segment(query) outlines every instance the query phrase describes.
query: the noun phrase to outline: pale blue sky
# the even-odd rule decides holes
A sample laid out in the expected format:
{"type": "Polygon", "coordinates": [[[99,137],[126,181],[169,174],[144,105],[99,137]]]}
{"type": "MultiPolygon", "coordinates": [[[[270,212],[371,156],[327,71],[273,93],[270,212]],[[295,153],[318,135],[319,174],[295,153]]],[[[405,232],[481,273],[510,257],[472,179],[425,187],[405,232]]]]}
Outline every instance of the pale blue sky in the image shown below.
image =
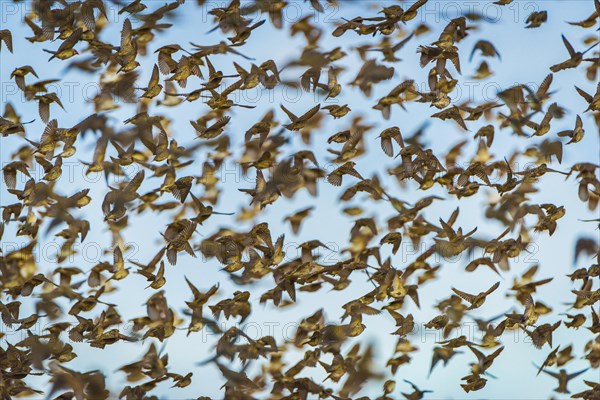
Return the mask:
{"type": "MultiPolygon", "coordinates": [[[[493,19],[502,11],[499,23],[479,23],[480,28],[459,44],[463,76],[458,79],[472,83],[473,99],[478,101],[518,82],[539,84],[549,71],[548,67],[568,57],[559,35],[565,34],[577,49],[584,48],[581,39],[598,32],[569,25],[564,22],[583,20],[593,12],[592,1],[517,1],[503,9],[489,2],[430,2],[425,12],[407,25],[413,29],[419,19],[428,24],[433,32],[412,39],[397,55],[404,61],[396,64],[394,78],[375,87],[371,98],[365,98],[358,89],[345,85],[338,104],[348,103],[354,113],[340,121],[325,117],[326,124],[313,137],[311,148],[324,166],[331,158],[324,144],[327,137],[350,126],[351,116],[362,114],[375,128],[367,136],[368,153],[357,160],[357,169],[366,177],[377,173],[391,193],[410,202],[431,194],[444,194],[436,188],[423,193],[412,184],[402,189],[383,173],[398,163],[382,154],[375,136],[384,128],[396,125],[408,136],[435,112],[425,104],[409,104],[406,111],[394,107],[390,121],[383,121],[379,112],[371,109],[376,100],[404,79],[412,78],[422,87],[430,67],[419,68],[416,46],[431,44],[458,10],[473,7],[493,19]],[[468,54],[478,38],[492,40],[503,59],[486,59],[496,74],[475,86],[468,78],[483,59],[477,55],[468,63],[468,54]],[[524,29],[526,15],[535,10],[548,10],[548,22],[538,29],[524,29]]],[[[460,378],[470,373],[468,363],[475,359],[466,348],[444,368],[440,365],[427,380],[435,336],[418,334],[410,339],[421,351],[412,354],[412,364],[401,367],[394,378],[398,383],[394,397],[410,389],[401,379],[408,379],[434,392],[429,399],[547,399],[557,382],[543,374],[537,377],[531,362],[541,363],[551,349],[538,350],[510,331],[503,338],[506,348],[489,371],[499,379],[490,379],[482,391],[466,394],[459,386],[460,378]]],[[[599,238],[596,225],[577,221],[598,216],[577,199],[577,181],[558,175],[546,175],[539,185],[541,192],[531,195],[531,203],[553,203],[566,206],[567,212],[554,235],[534,234],[532,241],[539,251],[512,265],[511,271],[503,273],[500,289],[475,315],[488,319],[512,308],[514,299],[505,299],[514,278],[539,261],[541,267],[536,278],[555,277],[551,283],[542,287],[536,297],[555,308],[554,314],[540,322],[555,322],[572,297],[570,290],[576,288],[565,275],[573,271],[573,252],[576,239],[582,236],[599,238]]],[[[60,126],[72,126],[94,110],[84,99],[93,93],[96,76],[63,70],[67,62],[49,61],[41,48],[56,49],[57,43],[31,44],[22,38],[31,32],[20,21],[25,4],[16,10],[11,3],[1,1],[1,24],[13,32],[15,55],[2,50],[0,75],[2,102],[12,102],[25,120],[38,118],[27,130],[28,137],[36,141],[43,129],[35,102],[25,103],[8,79],[13,68],[30,63],[42,79],[62,78],[57,88],[67,112],[52,106],[52,117],[58,119],[60,126]]],[[[341,250],[347,242],[352,219],[341,215],[340,190],[323,181],[319,185],[319,198],[312,198],[304,191],[269,206],[257,222],[269,222],[273,237],[286,232],[286,243],[298,243],[314,238],[341,250]],[[288,214],[312,204],[316,209],[295,237],[281,221],[288,214]]],[[[583,116],[587,134],[582,142],[566,147],[562,165],[553,165],[562,171],[579,161],[598,162],[599,138],[583,99],[576,94],[573,84],[593,93],[596,84],[587,80],[580,69],[556,73],[552,86],[557,101],[569,111],[563,120],[553,122],[551,133],[540,139],[518,139],[507,129],[497,132],[490,152],[500,159],[548,138],[556,139],[555,132],[573,127],[576,112],[583,116]]],[[[342,292],[298,293],[298,305],[278,310],[258,304],[260,294],[274,285],[270,277],[250,287],[254,309],[245,324],[250,336],[260,327],[261,335],[273,334],[279,338],[292,332],[290,326],[323,306],[329,321],[338,322],[342,305],[372,289],[359,272],[348,289],[342,292]]],[[[160,384],[156,393],[169,400],[204,395],[219,398],[220,372],[211,366],[195,367],[195,363],[210,357],[215,336],[205,332],[186,337],[182,330],[166,341],[170,369],[176,373],[194,372],[192,384],[185,389],[169,390],[170,384],[160,384]]],[[[184,281],[185,275],[203,291],[220,281],[220,299],[230,297],[234,290],[217,261],[181,255],[177,266],[167,268],[165,294],[171,306],[181,313],[191,295],[184,281]]],[[[451,294],[451,286],[469,292],[488,287],[499,278],[488,269],[469,274],[464,271],[465,258],[455,263],[444,262],[439,280],[427,283],[420,291],[421,310],[410,304],[403,312],[413,312],[416,321],[423,324],[437,314],[432,305],[451,294]]],[[[103,179],[83,181],[81,166],[73,165],[71,180],[66,169],[57,186],[65,195],[90,186],[93,201],[80,215],[91,221],[92,229],[82,247],[88,258],[77,257],[69,264],[87,270],[110,254],[99,259],[93,252],[110,247],[110,237],[102,223],[100,204],[106,189],[103,179]]],[[[254,110],[235,109],[227,131],[232,141],[231,151],[237,156],[241,154],[244,132],[267,111],[274,107],[281,122],[287,117],[278,109],[281,102],[298,114],[315,104],[314,95],[301,92],[297,103],[293,92],[277,88],[271,93],[265,90],[249,93],[261,96],[254,110]]],[[[113,371],[137,359],[148,346],[149,340],[135,345],[118,343],[100,351],[81,344],[73,344],[79,357],[67,365],[79,370],[103,369],[112,388],[122,387],[124,375],[113,371]]],[[[164,44],[176,43],[188,48],[188,41],[209,45],[227,39],[219,32],[207,34],[213,25],[209,16],[191,13],[200,9],[188,3],[176,11],[175,26],[161,34],[150,44],[150,53],[164,44]]],[[[505,229],[497,223],[486,222],[483,215],[487,197],[483,188],[477,197],[434,203],[424,214],[431,222],[447,218],[458,205],[461,211],[457,224],[468,230],[478,225],[481,238],[494,238],[505,229]]],[[[266,24],[255,31],[241,52],[255,58],[257,63],[273,58],[280,67],[299,55],[304,41],[298,36],[292,38],[266,24]]],[[[162,244],[159,232],[164,232],[168,217],[145,214],[138,216],[130,213],[131,226],[124,231],[125,240],[140,250],[127,256],[144,262],[150,260],[162,244]]],[[[350,83],[362,64],[352,47],[378,42],[380,37],[361,36],[349,32],[340,38],[330,36],[331,26],[326,27],[320,45],[327,50],[340,46],[350,55],[336,64],[348,69],[339,77],[342,83],[350,83]]],[[[142,276],[132,276],[105,300],[117,303],[124,319],[144,315],[144,301],[152,295],[142,276]]],[[[373,343],[381,369],[392,354],[396,338],[388,334],[395,330],[392,318],[385,313],[375,317],[365,316],[367,330],[360,336],[363,344],[373,343]]],[[[208,112],[208,107],[196,101],[174,108],[154,107],[149,111],[172,118],[171,134],[183,145],[191,144],[195,134],[188,121],[208,112]]],[[[451,122],[431,119],[425,140],[438,156],[488,122],[480,121],[468,124],[472,132],[466,133],[451,122]]],[[[254,174],[244,179],[231,163],[221,172],[223,192],[217,210],[234,211],[248,204],[250,198],[236,189],[252,187],[254,174]]],[[[378,4],[394,5],[394,1],[345,3],[341,9],[329,9],[317,17],[319,25],[376,13],[378,4]]],[[[555,333],[554,344],[573,345],[576,356],[583,354],[583,345],[593,337],[584,327],[575,333],[562,327],[555,333]]],[[[390,207],[358,195],[352,204],[364,206],[366,216],[374,216],[382,228],[395,211],[390,207]]],[[[222,226],[248,231],[252,225],[240,226],[233,216],[214,217],[198,229],[195,242],[222,226]]],[[[250,62],[239,57],[215,56],[210,59],[226,73],[234,72],[231,60],[249,68],[250,62]]],[[[17,137],[1,138],[0,160],[3,164],[23,141],[17,137]]],[[[103,33],[102,39],[116,44],[123,18],[113,8],[108,14],[117,24],[103,33]]],[[[87,134],[72,161],[90,159],[96,139],[87,134]]],[[[405,245],[392,260],[395,267],[403,267],[415,258],[405,245]]],[[[149,80],[153,59],[142,58],[140,86],[149,80]]],[[[26,243],[8,228],[3,240],[3,247],[26,243]]],[[[130,105],[109,114],[120,122],[136,113],[130,105]]],[[[304,146],[296,134],[286,133],[292,142],[285,148],[289,155],[304,146]]],[[[294,20],[296,11],[307,12],[307,3],[293,2],[287,19],[294,20]]],[[[378,396],[382,381],[368,386],[359,394],[378,396]]],[[[185,174],[200,174],[204,151],[185,174]]],[[[577,359],[568,364],[569,372],[586,367],[586,361],[577,359]]],[[[285,80],[300,76],[300,68],[282,72],[285,80]]],[[[14,203],[2,187],[0,201],[2,205],[14,203]]],[[[45,272],[55,267],[47,257],[39,262],[45,272]]],[[[465,161],[475,153],[475,142],[464,149],[465,161]]],[[[141,192],[159,185],[158,178],[144,183],[141,192]]],[[[597,370],[587,372],[582,378],[597,381],[597,370]]],[[[584,388],[578,381],[570,383],[572,393],[584,388]]],[[[343,255],[325,252],[330,261],[340,260],[343,255]]],[[[187,89],[198,87],[200,80],[191,78],[187,89]]],[[[581,258],[577,267],[588,266],[592,260],[581,258]]],[[[463,96],[452,101],[462,102],[469,86],[462,85],[463,96]]],[[[317,383],[326,376],[316,368],[317,383]]],[[[51,255],[52,243],[41,249],[51,255]]],[[[40,238],[42,243],[52,242],[52,236],[40,238]]],[[[353,182],[345,178],[343,188],[353,182]]],[[[208,2],[220,6],[227,2],[208,2]]]]}

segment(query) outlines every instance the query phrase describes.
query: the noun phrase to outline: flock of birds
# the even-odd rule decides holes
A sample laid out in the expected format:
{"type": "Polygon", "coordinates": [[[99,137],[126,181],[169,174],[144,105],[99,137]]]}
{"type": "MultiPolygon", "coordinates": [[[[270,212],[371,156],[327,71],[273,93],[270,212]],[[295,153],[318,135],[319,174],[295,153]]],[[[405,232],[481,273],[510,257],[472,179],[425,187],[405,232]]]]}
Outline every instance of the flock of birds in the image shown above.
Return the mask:
{"type": "MultiPolygon", "coordinates": [[[[593,32],[584,44],[572,43],[564,36],[555,51],[566,59],[552,66],[536,89],[522,83],[500,91],[497,102],[451,102],[465,60],[462,40],[475,34],[483,16],[473,13],[455,18],[442,26],[417,18],[427,0],[376,7],[371,16],[344,19],[335,24],[316,24],[310,15],[288,24],[284,17],[287,0],[232,1],[224,7],[210,7],[209,14],[228,40],[213,45],[171,44],[148,50],[161,33],[177,26],[169,22],[179,8],[195,9],[181,0],[151,10],[140,0],[120,5],[118,25],[109,21],[103,0],[35,0],[23,21],[32,34],[26,39],[43,47],[51,63],[64,62],[67,67],[98,78],[100,89],[92,101],[96,111],[73,126],[64,126],[53,115],[66,104],[50,88],[55,79],[39,80],[42,72],[24,64],[10,74],[26,101],[38,103],[43,133],[33,132],[27,126],[38,115],[23,118],[12,104],[6,102],[0,124],[1,141],[18,141],[18,148],[2,166],[4,185],[0,236],[15,233],[30,244],[0,255],[0,313],[4,325],[28,333],[22,342],[4,341],[0,347],[0,391],[3,398],[43,395],[59,399],[104,399],[111,396],[104,371],[76,371],[68,365],[77,356],[70,341],[108,350],[116,342],[145,342],[147,350],[138,359],[120,368],[129,383],[114,394],[126,399],[153,399],[153,390],[164,380],[173,386],[172,393],[194,382],[193,372],[174,371],[157,345],[184,328],[189,336],[208,329],[221,335],[208,362],[221,370],[225,398],[345,399],[355,397],[363,387],[383,378],[373,367],[374,349],[357,339],[367,327],[365,317],[386,312],[395,322],[396,349],[387,362],[391,374],[422,355],[411,342],[416,316],[404,310],[410,302],[421,308],[419,293],[445,267],[432,256],[452,257],[479,249],[485,254],[465,265],[468,273],[501,275],[510,269],[510,259],[525,252],[533,234],[553,235],[566,211],[565,206],[532,203],[530,197],[545,174],[560,174],[578,186],[578,198],[591,210],[597,210],[600,197],[599,164],[579,162],[566,169],[548,165],[561,160],[566,145],[576,149],[586,132],[581,116],[592,116],[588,131],[596,132],[600,123],[600,84],[594,93],[571,86],[586,106],[577,108],[571,129],[558,132],[551,124],[568,116],[552,88],[553,76],[573,68],[593,82],[599,78],[598,29],[600,1],[589,1],[589,14],[570,24],[593,32]],[[379,83],[393,81],[399,53],[414,45],[420,55],[420,67],[428,70],[428,90],[407,79],[372,103],[385,122],[392,119],[392,109],[408,109],[418,102],[432,107],[431,119],[448,120],[468,138],[441,156],[423,142],[423,128],[407,137],[399,126],[390,126],[377,133],[365,119],[354,114],[347,104],[315,105],[307,110],[281,104],[282,120],[273,109],[248,124],[243,138],[229,129],[232,109],[255,107],[240,100],[239,92],[255,88],[298,87],[331,100],[353,87],[369,97],[379,83]],[[353,225],[341,259],[332,265],[321,262],[315,250],[329,247],[318,239],[301,243],[298,258],[285,257],[286,238],[260,219],[263,211],[276,202],[291,198],[304,189],[314,197],[322,184],[340,187],[340,204],[353,225]],[[252,313],[251,298],[276,308],[294,304],[297,292],[344,291],[353,280],[367,282],[370,289],[345,304],[341,323],[328,322],[322,309],[300,319],[292,338],[283,342],[271,336],[253,338],[237,327],[221,330],[218,320],[246,320],[252,313]],[[403,189],[414,187],[416,194],[436,187],[455,199],[492,194],[485,217],[506,227],[500,235],[488,240],[456,224],[459,208],[435,222],[425,218],[427,208],[446,199],[432,194],[412,203],[400,199],[379,178],[360,171],[356,160],[366,154],[369,136],[376,134],[382,148],[370,149],[394,161],[394,167],[383,171],[403,189]],[[256,178],[254,187],[239,187],[250,204],[235,214],[238,221],[253,224],[250,230],[223,228],[197,236],[205,220],[223,214],[214,209],[220,197],[218,169],[232,157],[231,143],[243,143],[243,154],[236,162],[256,178]],[[168,304],[163,287],[183,252],[219,263],[240,290],[222,294],[218,284],[204,291],[186,277],[190,296],[183,311],[168,304]],[[93,158],[84,162],[87,173],[104,173],[107,186],[101,205],[104,221],[86,221],[85,211],[100,204],[86,189],[75,193],[61,180],[63,161],[76,158],[77,146],[87,134],[95,137],[93,158]],[[242,49],[266,23],[305,42],[298,58],[284,65],[274,60],[256,61],[242,49]],[[122,232],[134,216],[160,214],[171,221],[161,233],[163,246],[143,249],[148,262],[127,260],[122,232]],[[105,260],[89,267],[72,267],[66,262],[90,231],[107,229],[113,237],[105,260]],[[140,276],[146,279],[146,315],[125,319],[108,297],[140,276]],[[208,110],[192,122],[188,132],[173,132],[170,118],[157,112],[185,102],[204,103],[208,110]],[[530,148],[495,160],[488,151],[497,135],[512,135],[533,140],[530,148]],[[61,244],[56,266],[39,265],[33,253],[36,244],[48,237],[61,244]],[[372,44],[346,49],[326,49],[320,44],[325,35],[370,37],[372,44]],[[356,77],[346,85],[339,79],[348,50],[356,52],[364,63],[356,77]],[[403,241],[419,244],[433,237],[433,245],[403,266],[397,257],[403,241]],[[384,228],[351,200],[374,201],[373,207],[394,212],[384,228]],[[310,148],[311,142],[326,148],[335,167],[327,172],[310,148]],[[123,122],[111,120],[112,111],[131,103],[139,111],[123,122]],[[346,121],[347,130],[325,135],[323,127],[327,119],[346,121]],[[149,82],[140,82],[141,59],[155,61],[149,82]],[[467,144],[475,142],[479,147],[467,165],[459,161],[467,144]],[[271,282],[272,288],[259,295],[243,288],[257,282],[271,282]],[[107,184],[134,164],[138,172],[114,185],[107,184]],[[50,384],[44,390],[31,384],[30,376],[48,377],[50,384]],[[295,364],[284,360],[288,349],[299,349],[303,355],[295,364]],[[147,192],[140,189],[150,175],[163,182],[147,192]],[[291,137],[300,138],[306,147],[289,154],[291,137]],[[120,30],[120,43],[102,40],[105,32],[120,30]],[[212,63],[223,54],[230,62],[223,72],[212,63]],[[434,32],[438,40],[417,46],[420,36],[434,32]],[[537,165],[520,171],[515,164],[522,158],[537,165]],[[317,368],[327,377],[320,383],[309,376],[317,368]],[[133,324],[133,333],[117,329],[126,320],[133,324]],[[31,331],[39,321],[45,321],[43,333],[31,331]],[[37,166],[45,172],[36,178],[29,172],[37,166]],[[295,78],[285,78],[290,70],[302,70],[295,78]],[[191,164],[200,174],[184,175],[191,164]],[[259,365],[258,373],[249,371],[249,365],[259,365]],[[33,304],[33,314],[20,305],[33,304]],[[486,124],[473,133],[477,121],[486,124]],[[179,143],[195,137],[188,147],[179,143]],[[258,13],[265,19],[249,19],[258,13]]],[[[500,294],[499,283],[487,282],[479,294],[448,287],[447,296],[433,306],[439,314],[424,326],[439,331],[445,339],[433,348],[431,369],[466,351],[472,359],[460,384],[465,392],[482,390],[493,375],[489,371],[504,349],[502,337],[506,331],[522,331],[544,355],[533,368],[558,380],[557,394],[568,394],[570,381],[590,369],[600,368],[599,274],[599,242],[583,238],[576,243],[576,253],[596,262],[571,272],[572,298],[566,314],[556,313],[537,296],[537,289],[554,278],[536,279],[539,266],[528,268],[507,292],[515,307],[493,320],[476,319],[482,341],[452,334],[475,311],[500,294]],[[592,334],[583,349],[553,344],[553,332],[563,324],[576,335],[592,334]],[[585,370],[573,370],[568,364],[577,358],[590,364],[585,370]]],[[[391,378],[384,381],[379,398],[422,399],[431,391],[391,378]]],[[[492,74],[490,61],[501,56],[490,40],[478,39],[468,58],[482,58],[474,79],[484,80],[492,74]]],[[[296,235],[317,206],[307,206],[283,220],[296,235]]],[[[19,53],[10,30],[0,30],[2,58],[19,53]]],[[[571,397],[600,400],[600,382],[585,380],[586,389],[571,397]]],[[[547,11],[535,11],[522,28],[543,29],[547,11]]],[[[309,0],[314,13],[324,12],[324,0],[309,0]]],[[[494,3],[505,7],[513,0],[499,0],[494,3]]]]}

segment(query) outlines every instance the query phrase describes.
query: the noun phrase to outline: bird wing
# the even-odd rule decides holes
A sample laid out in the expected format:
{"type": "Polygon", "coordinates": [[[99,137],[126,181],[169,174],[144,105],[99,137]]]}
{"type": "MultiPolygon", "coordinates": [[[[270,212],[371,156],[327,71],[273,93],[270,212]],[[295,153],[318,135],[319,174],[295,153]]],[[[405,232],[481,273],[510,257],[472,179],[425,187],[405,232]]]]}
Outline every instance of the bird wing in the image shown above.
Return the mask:
{"type": "Polygon", "coordinates": [[[145,175],[145,171],[141,169],[127,185],[124,190],[126,192],[133,193],[137,191],[144,179],[145,175]]]}
{"type": "Polygon", "coordinates": [[[307,121],[315,115],[317,114],[320,109],[321,105],[319,104],[316,105],[316,106],[312,108],[302,115],[299,119],[303,121],[307,121]]]}
{"type": "Polygon", "coordinates": [[[562,36],[561,34],[563,42],[568,51],[571,58],[574,58],[576,54],[576,53],[573,47],[563,34],[562,36]]]}
{"type": "Polygon", "coordinates": [[[282,105],[280,105],[280,107],[288,116],[292,122],[294,122],[298,120],[298,117],[295,115],[284,106],[282,105]]]}
{"type": "Polygon", "coordinates": [[[467,302],[471,303],[474,301],[475,297],[475,296],[464,292],[454,288],[452,288],[452,291],[467,302]]]}
{"type": "Polygon", "coordinates": [[[490,294],[498,288],[500,284],[500,282],[497,282],[489,288],[485,293],[486,296],[490,294]]]}

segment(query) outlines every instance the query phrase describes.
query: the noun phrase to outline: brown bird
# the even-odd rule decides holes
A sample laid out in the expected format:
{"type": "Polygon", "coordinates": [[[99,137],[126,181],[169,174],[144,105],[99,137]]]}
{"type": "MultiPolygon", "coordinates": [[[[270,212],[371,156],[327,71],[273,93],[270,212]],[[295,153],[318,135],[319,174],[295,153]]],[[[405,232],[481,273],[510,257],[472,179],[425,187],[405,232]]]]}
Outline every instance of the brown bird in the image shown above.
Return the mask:
{"type": "Polygon", "coordinates": [[[600,110],[600,82],[597,86],[596,92],[593,96],[584,91],[576,86],[575,87],[579,95],[585,99],[588,104],[588,108],[583,112],[586,112],[590,110],[596,111],[600,110]]]}
{"type": "Polygon", "coordinates": [[[545,373],[554,378],[558,380],[559,386],[553,391],[560,393],[569,394],[570,392],[568,389],[568,382],[572,379],[586,372],[588,368],[574,373],[568,374],[565,369],[561,369],[558,373],[554,372],[548,371],[534,364],[535,367],[542,370],[545,373]]]}
{"type": "Polygon", "coordinates": [[[567,60],[555,65],[551,66],[550,69],[553,72],[557,72],[562,70],[574,68],[580,65],[583,60],[583,56],[592,49],[600,43],[600,40],[590,46],[585,50],[581,52],[575,51],[573,47],[563,34],[562,37],[563,43],[567,50],[569,54],[570,58],[567,60]]]}
{"type": "Polygon", "coordinates": [[[395,56],[395,53],[403,48],[414,35],[414,33],[412,33],[406,37],[396,44],[392,45],[387,41],[385,36],[381,44],[381,48],[368,49],[367,51],[378,51],[382,53],[385,61],[390,62],[396,62],[403,61],[395,56]]]}
{"type": "Polygon", "coordinates": [[[294,234],[298,234],[303,220],[310,216],[310,214],[314,209],[314,207],[307,207],[297,212],[292,215],[285,217],[283,221],[289,221],[291,225],[292,231],[294,234]]]}
{"type": "Polygon", "coordinates": [[[350,175],[355,177],[361,180],[365,180],[360,174],[360,173],[354,169],[356,163],[352,161],[348,161],[330,173],[327,178],[327,181],[331,184],[335,186],[341,186],[343,177],[345,175],[350,175]]]}
{"type": "Polygon", "coordinates": [[[72,32],[61,44],[56,51],[46,50],[48,49],[42,49],[46,52],[52,54],[48,61],[52,61],[55,57],[61,60],[66,60],[80,53],[73,47],[80,41],[83,32],[81,28],[78,28],[72,32]]]}
{"type": "Polygon", "coordinates": [[[185,219],[180,219],[169,224],[164,234],[162,235],[167,244],[166,249],[167,259],[171,265],[175,265],[177,261],[177,253],[183,250],[193,257],[197,257],[189,242],[190,239],[196,229],[197,224],[191,220],[185,219]]]}
{"type": "Polygon", "coordinates": [[[315,116],[319,111],[321,107],[320,104],[318,104],[299,117],[298,117],[291,112],[282,105],[280,107],[288,116],[291,121],[289,124],[285,124],[282,126],[291,131],[298,131],[304,128],[309,120],[315,116]]]}
{"type": "MultiPolygon", "coordinates": [[[[346,115],[351,111],[347,104],[339,106],[340,105],[331,105],[323,107],[322,108],[329,111],[329,114],[335,118],[336,119],[341,118],[346,115]]],[[[292,119],[291,117],[290,115],[290,119],[292,119]]]]}
{"type": "Polygon", "coordinates": [[[543,10],[541,11],[535,11],[530,14],[525,21],[527,25],[526,24],[525,28],[537,28],[547,21],[547,11],[543,10]]]}
{"type": "Polygon", "coordinates": [[[50,116],[50,104],[57,103],[55,104],[59,105],[64,111],[65,109],[60,99],[56,93],[53,92],[42,95],[33,97],[38,101],[39,113],[40,117],[44,123],[48,123],[50,116]]]}
{"type": "Polygon", "coordinates": [[[523,314],[506,314],[509,321],[514,324],[522,324],[525,326],[530,326],[535,325],[539,317],[539,313],[536,310],[536,306],[530,294],[525,301],[525,310],[523,314]]]}
{"type": "Polygon", "coordinates": [[[469,61],[471,61],[476,51],[479,50],[482,56],[487,57],[493,57],[497,56],[501,60],[500,55],[492,43],[486,40],[479,40],[474,46],[471,52],[470,56],[469,61]]]}
{"type": "Polygon", "coordinates": [[[387,128],[383,130],[379,136],[381,140],[381,147],[385,154],[390,157],[393,157],[394,155],[392,143],[392,139],[397,142],[400,147],[403,148],[405,147],[403,139],[399,127],[390,127],[392,128],[387,128]]]}
{"type": "Polygon", "coordinates": [[[453,288],[452,287],[453,292],[463,299],[471,304],[467,309],[470,310],[481,307],[485,302],[487,296],[496,290],[499,286],[501,282],[498,282],[493,285],[486,291],[480,293],[476,295],[472,295],[453,288]]]}
{"type": "Polygon", "coordinates": [[[147,88],[136,88],[145,92],[139,97],[151,99],[157,96],[161,93],[163,86],[159,84],[159,70],[157,65],[155,65],[149,82],[147,88]]]}
{"type": "Polygon", "coordinates": [[[221,134],[224,130],[225,126],[229,123],[231,119],[229,116],[226,116],[221,118],[211,125],[209,126],[204,126],[195,121],[190,121],[191,125],[193,126],[197,133],[197,138],[208,139],[213,139],[221,134]]]}
{"type": "Polygon", "coordinates": [[[136,193],[143,181],[145,176],[144,170],[140,170],[122,189],[111,187],[111,191],[107,193],[102,203],[102,210],[106,220],[110,220],[115,221],[120,219],[126,215],[126,205],[140,196],[136,193]]]}
{"type": "Polygon", "coordinates": [[[10,79],[14,78],[18,88],[25,92],[26,88],[25,81],[24,77],[29,74],[31,74],[37,78],[39,78],[37,74],[31,65],[26,65],[21,67],[15,68],[11,74],[10,79]]]}
{"type": "Polygon", "coordinates": [[[418,400],[423,399],[424,395],[427,393],[433,393],[433,391],[429,390],[423,390],[419,389],[416,385],[409,381],[405,379],[403,380],[410,385],[413,389],[413,393],[402,393],[403,396],[408,400],[418,400]]]}
{"type": "Polygon", "coordinates": [[[118,13],[120,15],[124,13],[135,14],[136,14],[143,11],[148,7],[140,1],[142,0],[134,0],[134,1],[128,4],[121,9],[118,13]]]}
{"type": "Polygon", "coordinates": [[[578,114],[576,117],[575,128],[571,130],[566,130],[556,133],[560,137],[569,137],[571,140],[565,144],[579,143],[582,140],[585,134],[585,131],[583,127],[583,123],[581,118],[578,114]]]}
{"type": "Polygon", "coordinates": [[[14,161],[4,165],[2,169],[4,182],[8,188],[13,189],[16,187],[17,181],[17,171],[31,178],[28,165],[22,161],[14,161]]]}
{"type": "MultiPolygon", "coordinates": [[[[0,30],[0,46],[2,42],[3,43],[4,43],[9,52],[13,53],[13,44],[12,35],[11,31],[7,29],[2,29],[4,30],[0,30]]],[[[0,48],[1,50],[1,45],[0,48]]]]}

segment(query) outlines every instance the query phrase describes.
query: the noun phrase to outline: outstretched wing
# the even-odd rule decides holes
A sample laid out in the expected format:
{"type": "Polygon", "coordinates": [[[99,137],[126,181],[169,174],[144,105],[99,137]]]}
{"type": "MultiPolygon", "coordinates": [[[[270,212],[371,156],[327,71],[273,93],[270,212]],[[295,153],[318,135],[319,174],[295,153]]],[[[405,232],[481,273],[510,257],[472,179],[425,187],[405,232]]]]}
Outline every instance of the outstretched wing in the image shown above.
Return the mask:
{"type": "Polygon", "coordinates": [[[470,303],[473,303],[475,296],[464,292],[454,288],[452,288],[452,291],[460,297],[466,301],[470,303]]]}
{"type": "Polygon", "coordinates": [[[311,118],[317,114],[320,109],[321,105],[319,104],[309,110],[299,118],[299,119],[303,121],[307,121],[311,118]]]}

